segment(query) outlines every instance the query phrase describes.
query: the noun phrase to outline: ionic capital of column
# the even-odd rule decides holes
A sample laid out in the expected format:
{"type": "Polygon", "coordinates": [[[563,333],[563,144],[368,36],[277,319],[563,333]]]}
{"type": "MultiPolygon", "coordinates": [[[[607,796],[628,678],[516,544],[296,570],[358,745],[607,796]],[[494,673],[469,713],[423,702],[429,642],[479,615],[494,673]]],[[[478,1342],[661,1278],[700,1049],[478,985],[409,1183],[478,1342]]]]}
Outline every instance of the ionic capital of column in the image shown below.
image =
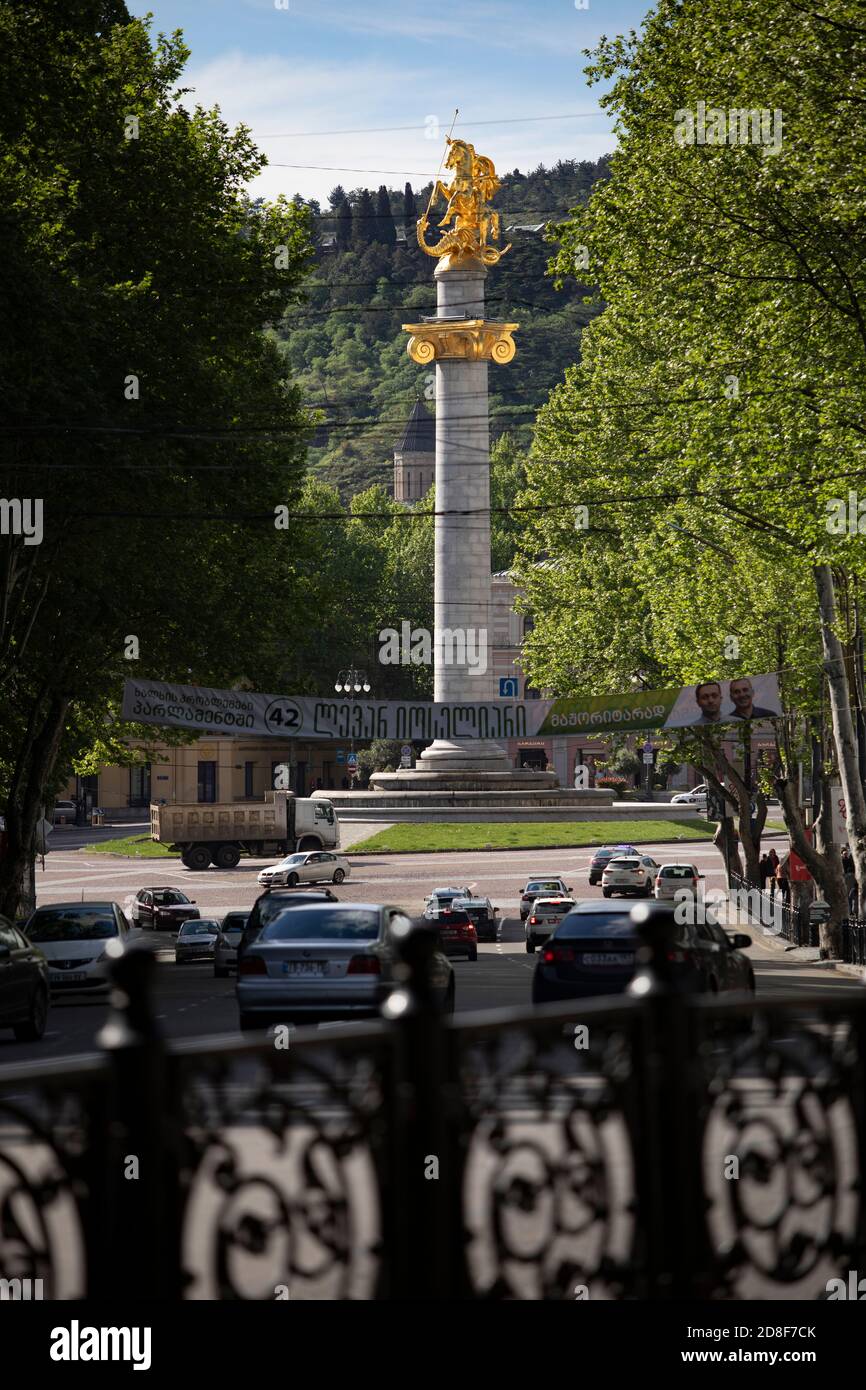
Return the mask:
{"type": "Polygon", "coordinates": [[[503,365],[514,359],[516,348],[512,334],[520,326],[516,323],[503,323],[474,319],[455,323],[450,321],[403,324],[403,329],[411,334],[407,347],[408,355],[416,362],[422,365],[445,359],[460,359],[472,361],[486,360],[503,365]]]}

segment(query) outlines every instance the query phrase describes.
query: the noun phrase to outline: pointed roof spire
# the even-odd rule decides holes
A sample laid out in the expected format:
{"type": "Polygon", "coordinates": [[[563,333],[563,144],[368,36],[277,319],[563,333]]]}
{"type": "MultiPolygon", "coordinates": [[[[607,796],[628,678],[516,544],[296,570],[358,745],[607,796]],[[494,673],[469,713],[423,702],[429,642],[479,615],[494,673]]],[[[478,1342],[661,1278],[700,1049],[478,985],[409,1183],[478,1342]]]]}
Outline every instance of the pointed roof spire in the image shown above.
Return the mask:
{"type": "Polygon", "coordinates": [[[424,407],[419,396],[416,401],[406,426],[401,437],[394,446],[395,453],[435,453],[435,418],[424,407]]]}

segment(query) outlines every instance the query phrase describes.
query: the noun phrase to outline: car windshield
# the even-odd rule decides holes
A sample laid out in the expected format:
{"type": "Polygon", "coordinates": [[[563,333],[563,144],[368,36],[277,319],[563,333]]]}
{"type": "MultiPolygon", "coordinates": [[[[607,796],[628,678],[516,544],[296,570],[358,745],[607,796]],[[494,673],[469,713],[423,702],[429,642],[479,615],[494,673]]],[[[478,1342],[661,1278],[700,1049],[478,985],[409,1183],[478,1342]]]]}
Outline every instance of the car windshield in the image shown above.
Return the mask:
{"type": "Polygon", "coordinates": [[[214,934],[218,929],[217,922],[205,919],[201,919],[190,922],[184,924],[181,929],[179,935],[186,937],[199,934],[214,934]]]}
{"type": "Polygon", "coordinates": [[[111,913],[97,908],[40,909],[31,919],[27,929],[28,938],[34,942],[46,942],[107,939],[119,935],[117,924],[111,913]]]}
{"type": "Polygon", "coordinates": [[[560,923],[555,934],[555,940],[572,939],[590,937],[617,937],[637,940],[637,931],[627,912],[600,913],[569,913],[560,923]]]}
{"type": "Polygon", "coordinates": [[[246,925],[249,914],[245,913],[243,914],[233,914],[224,918],[222,925],[223,934],[241,933],[246,925]]]}
{"type": "Polygon", "coordinates": [[[618,857],[610,860],[608,868],[635,868],[639,867],[640,863],[639,859],[635,858],[618,857]]]}
{"type": "Polygon", "coordinates": [[[539,894],[559,892],[561,887],[559,880],[548,880],[546,881],[530,882],[527,886],[526,893],[534,893],[539,894]]]}
{"type": "Polygon", "coordinates": [[[691,866],[671,865],[662,867],[660,871],[660,876],[668,878],[694,878],[694,871],[691,866]]]}
{"type": "Polygon", "coordinates": [[[308,857],[307,854],[294,854],[283,859],[276,867],[281,868],[298,865],[304,863],[308,857]]]}
{"type": "Polygon", "coordinates": [[[269,922],[262,931],[258,940],[270,942],[300,940],[348,940],[376,940],[379,934],[380,917],[378,911],[364,909],[344,908],[325,909],[317,908],[296,908],[284,911],[269,922]]]}
{"type": "Polygon", "coordinates": [[[184,905],[188,904],[190,900],[181,892],[177,890],[155,890],[153,894],[154,902],[155,906],[165,906],[184,905]]]}
{"type": "Polygon", "coordinates": [[[564,900],[560,902],[536,902],[535,910],[536,914],[545,915],[563,915],[573,908],[573,900],[564,900]]]}

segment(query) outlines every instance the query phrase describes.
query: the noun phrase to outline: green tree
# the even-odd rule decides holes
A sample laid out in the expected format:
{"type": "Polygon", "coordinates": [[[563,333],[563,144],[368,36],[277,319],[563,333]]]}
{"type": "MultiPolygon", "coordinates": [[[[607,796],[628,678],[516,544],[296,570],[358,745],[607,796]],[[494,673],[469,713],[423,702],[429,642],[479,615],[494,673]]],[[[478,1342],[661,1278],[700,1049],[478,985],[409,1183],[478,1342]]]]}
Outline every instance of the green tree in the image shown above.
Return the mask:
{"type": "Polygon", "coordinates": [[[284,567],[288,538],[274,524],[275,506],[296,499],[303,469],[307,421],[276,347],[260,330],[279,307],[295,300],[310,257],[310,213],[285,201],[250,204],[242,189],[264,164],[243,127],[231,132],[216,111],[186,111],[177,103],[177,84],[188,53],[178,33],[151,43],[147,23],[131,18],[122,3],[0,3],[0,38],[7,66],[0,98],[0,198],[4,263],[0,381],[9,409],[0,490],[5,498],[41,498],[44,508],[44,539],[29,547],[21,536],[0,536],[0,802],[6,818],[8,852],[0,864],[0,911],[14,915],[24,892],[40,810],[101,728],[116,730],[122,681],[134,675],[217,684],[276,680],[283,619],[273,600],[274,578],[284,567]]]}
{"type": "Polygon", "coordinates": [[[387,188],[383,184],[378,190],[376,204],[375,231],[375,239],[386,246],[395,247],[397,240],[396,231],[387,188]]]}

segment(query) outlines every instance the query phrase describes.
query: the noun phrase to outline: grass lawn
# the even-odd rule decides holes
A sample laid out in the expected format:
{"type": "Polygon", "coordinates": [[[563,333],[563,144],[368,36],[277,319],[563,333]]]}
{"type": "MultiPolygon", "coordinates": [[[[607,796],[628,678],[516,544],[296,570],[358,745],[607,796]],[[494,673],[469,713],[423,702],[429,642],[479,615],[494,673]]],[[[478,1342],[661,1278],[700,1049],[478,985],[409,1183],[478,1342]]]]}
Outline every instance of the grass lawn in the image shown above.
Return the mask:
{"type": "Polygon", "coordinates": [[[488,822],[397,824],[353,845],[346,853],[350,855],[387,852],[402,853],[461,850],[581,847],[627,843],[706,841],[711,839],[716,825],[702,819],[675,821],[658,819],[627,821],[492,823],[488,822]]]}
{"type": "Polygon", "coordinates": [[[153,840],[146,833],[102,841],[84,847],[84,852],[114,855],[125,857],[166,858],[179,859],[180,856],[158,842],[153,840]]]}

